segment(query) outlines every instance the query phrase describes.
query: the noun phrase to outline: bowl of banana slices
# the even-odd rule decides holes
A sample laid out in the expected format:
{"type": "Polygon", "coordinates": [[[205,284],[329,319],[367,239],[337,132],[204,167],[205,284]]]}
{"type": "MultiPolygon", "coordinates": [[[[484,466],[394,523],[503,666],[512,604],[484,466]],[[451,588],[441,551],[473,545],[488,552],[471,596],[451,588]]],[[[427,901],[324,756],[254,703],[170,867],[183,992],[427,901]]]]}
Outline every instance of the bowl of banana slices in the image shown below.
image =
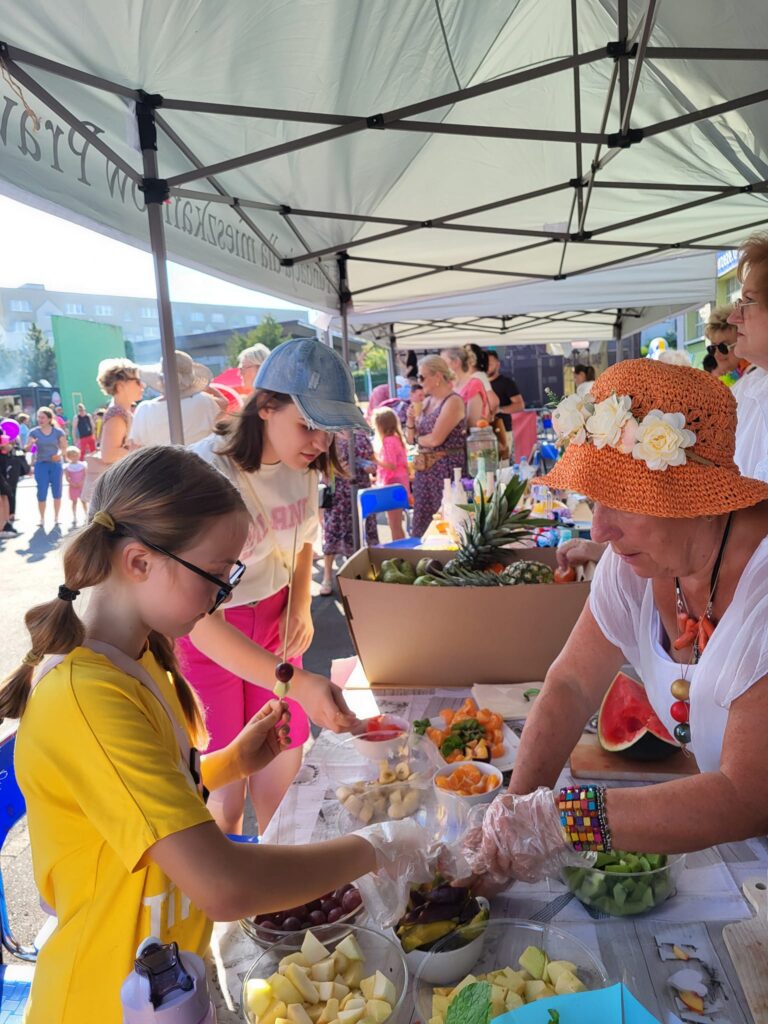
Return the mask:
{"type": "Polygon", "coordinates": [[[428,758],[419,748],[413,749],[406,743],[375,762],[358,754],[354,745],[355,736],[336,745],[326,764],[326,770],[335,787],[335,795],[340,804],[345,822],[359,828],[361,825],[389,820],[397,820],[412,816],[418,812],[431,792],[431,780],[434,768],[428,758]]]}

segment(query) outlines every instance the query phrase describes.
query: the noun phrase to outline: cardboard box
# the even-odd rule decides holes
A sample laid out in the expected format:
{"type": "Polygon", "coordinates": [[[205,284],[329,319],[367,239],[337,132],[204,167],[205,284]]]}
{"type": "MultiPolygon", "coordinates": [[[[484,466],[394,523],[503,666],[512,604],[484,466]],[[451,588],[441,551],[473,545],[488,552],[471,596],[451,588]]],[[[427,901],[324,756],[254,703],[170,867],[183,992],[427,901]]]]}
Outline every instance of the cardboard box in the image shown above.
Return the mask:
{"type": "MultiPolygon", "coordinates": [[[[540,681],[564,645],[589,594],[589,583],[530,585],[485,588],[419,587],[374,582],[373,574],[387,558],[399,557],[415,564],[421,557],[433,557],[444,563],[451,559],[453,552],[377,548],[359,550],[338,572],[338,583],[352,639],[369,683],[383,686],[426,687],[469,687],[476,683],[504,683],[540,681]]],[[[507,553],[510,561],[521,557],[541,561],[554,567],[557,555],[553,549],[523,549],[507,553]]]]}

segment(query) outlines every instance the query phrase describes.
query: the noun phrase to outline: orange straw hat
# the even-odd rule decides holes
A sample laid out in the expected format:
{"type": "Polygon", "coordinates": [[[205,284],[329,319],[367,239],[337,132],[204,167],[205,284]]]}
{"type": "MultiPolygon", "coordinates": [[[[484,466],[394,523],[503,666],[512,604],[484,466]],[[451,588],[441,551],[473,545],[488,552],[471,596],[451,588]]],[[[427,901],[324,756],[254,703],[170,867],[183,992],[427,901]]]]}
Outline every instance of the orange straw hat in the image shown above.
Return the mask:
{"type": "Polygon", "coordinates": [[[553,488],[578,492],[608,507],[632,513],[665,518],[688,518],[722,514],[768,500],[768,483],[741,476],[734,462],[736,403],[729,389],[710,375],[692,367],[671,365],[647,359],[621,361],[603,373],[587,393],[583,390],[561,402],[553,414],[553,425],[567,448],[551,472],[539,480],[553,488]]]}

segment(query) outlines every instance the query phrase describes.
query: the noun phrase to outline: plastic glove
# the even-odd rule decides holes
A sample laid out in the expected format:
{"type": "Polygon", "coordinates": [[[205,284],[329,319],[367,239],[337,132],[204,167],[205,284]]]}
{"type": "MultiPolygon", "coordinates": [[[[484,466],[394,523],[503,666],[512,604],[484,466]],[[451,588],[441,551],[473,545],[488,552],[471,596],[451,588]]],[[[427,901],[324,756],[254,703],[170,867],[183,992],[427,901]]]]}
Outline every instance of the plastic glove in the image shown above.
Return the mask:
{"type": "Polygon", "coordinates": [[[473,823],[463,838],[463,852],[474,874],[478,876],[488,876],[491,883],[497,885],[516,880],[531,882],[559,875],[562,868],[568,866],[585,866],[585,854],[579,854],[565,841],[552,790],[541,787],[532,793],[521,795],[507,793],[496,798],[485,811],[481,823],[473,823]]]}
{"type": "Polygon", "coordinates": [[[370,825],[354,833],[365,840],[374,848],[376,855],[377,871],[360,878],[356,883],[369,914],[379,927],[388,927],[397,922],[405,913],[411,887],[430,881],[438,871],[449,878],[462,878],[468,874],[468,866],[461,856],[457,846],[449,847],[412,819],[370,825]]]}

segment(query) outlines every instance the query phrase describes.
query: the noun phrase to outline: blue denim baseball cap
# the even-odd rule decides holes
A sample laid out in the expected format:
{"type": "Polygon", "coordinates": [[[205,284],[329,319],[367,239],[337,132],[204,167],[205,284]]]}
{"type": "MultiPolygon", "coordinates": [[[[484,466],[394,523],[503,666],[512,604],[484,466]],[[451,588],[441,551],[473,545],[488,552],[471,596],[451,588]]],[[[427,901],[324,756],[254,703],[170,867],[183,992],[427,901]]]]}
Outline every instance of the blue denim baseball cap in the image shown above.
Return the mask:
{"type": "Polygon", "coordinates": [[[259,371],[254,384],[255,388],[265,389],[291,396],[310,427],[333,432],[360,428],[370,434],[371,428],[356,404],[353,377],[343,359],[332,349],[316,339],[295,339],[281,344],[273,349],[259,371]]]}

